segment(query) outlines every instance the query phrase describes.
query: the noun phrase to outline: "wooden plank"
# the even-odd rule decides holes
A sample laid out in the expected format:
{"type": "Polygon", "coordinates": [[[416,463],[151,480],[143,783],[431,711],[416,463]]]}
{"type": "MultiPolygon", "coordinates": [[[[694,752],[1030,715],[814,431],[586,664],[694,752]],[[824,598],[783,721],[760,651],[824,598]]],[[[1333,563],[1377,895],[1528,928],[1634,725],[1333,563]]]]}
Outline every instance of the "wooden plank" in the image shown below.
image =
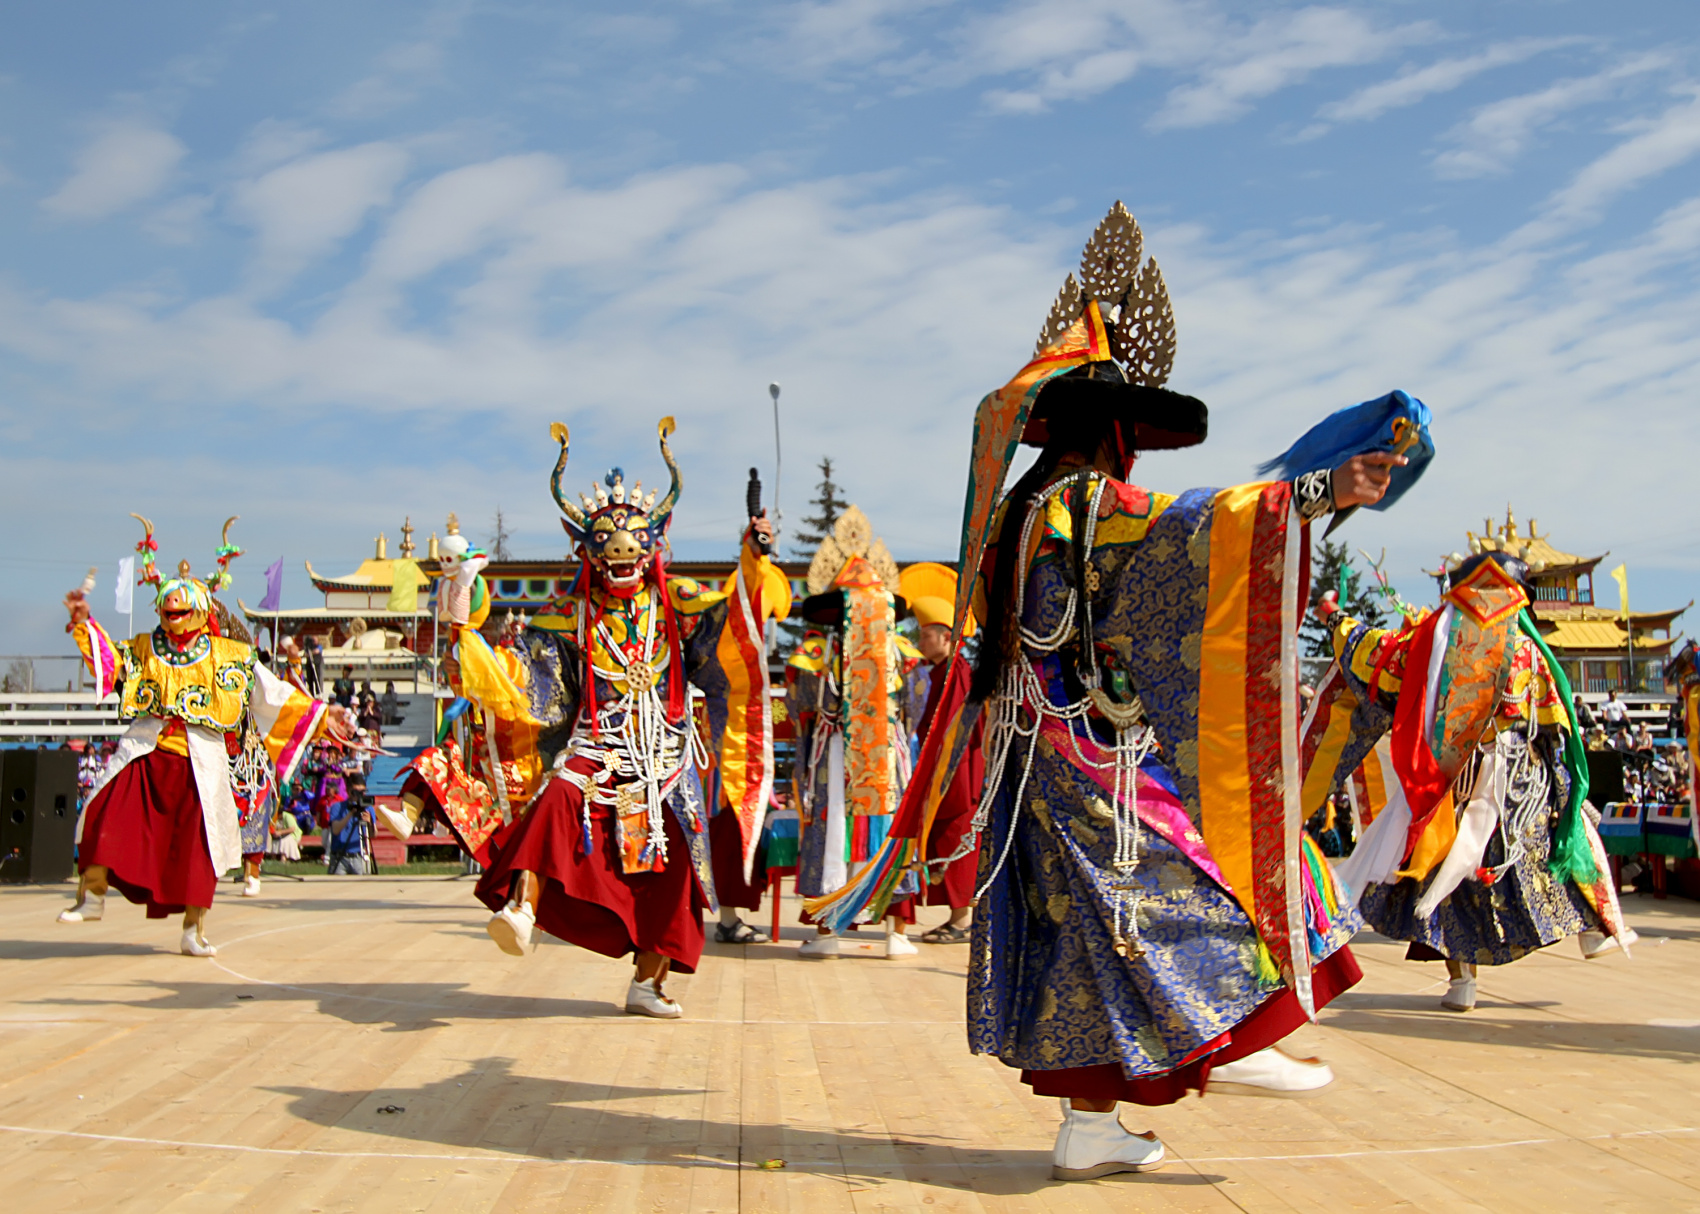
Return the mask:
{"type": "Polygon", "coordinates": [[[1367,978],[1292,1042],[1328,1059],[1340,1077],[1322,1099],[1291,1102],[1216,1095],[1159,1109],[1124,1109],[1125,1123],[1163,1135],[1173,1163],[1155,1174],[1070,1186],[1049,1181],[1049,1151],[1060,1113],[995,1060],[967,1054],[961,1025],[966,947],[925,945],[917,958],[885,961],[879,932],[858,933],[837,960],[800,960],[796,926],[771,946],[709,946],[698,974],[669,980],[688,1016],[662,1023],[622,1014],[630,965],[547,940],[528,958],[506,958],[489,943],[468,882],[381,877],[270,881],[261,900],[220,898],[209,925],[222,954],[209,962],[175,954],[176,929],[114,899],[103,923],[56,925],[70,887],[0,888],[0,1125],[9,1210],[219,1211],[255,1208],[472,1212],[531,1210],[1066,1212],[1390,1209],[1539,1212],[1700,1207],[1700,1118],[1689,1116],[1700,1020],[1700,905],[1631,898],[1627,910],[1647,940],[1633,955],[1584,963],[1572,943],[1482,975],[1479,1010],[1463,1017],[1438,1010],[1441,967],[1404,962],[1402,946],[1366,937],[1357,948],[1367,978]]]}

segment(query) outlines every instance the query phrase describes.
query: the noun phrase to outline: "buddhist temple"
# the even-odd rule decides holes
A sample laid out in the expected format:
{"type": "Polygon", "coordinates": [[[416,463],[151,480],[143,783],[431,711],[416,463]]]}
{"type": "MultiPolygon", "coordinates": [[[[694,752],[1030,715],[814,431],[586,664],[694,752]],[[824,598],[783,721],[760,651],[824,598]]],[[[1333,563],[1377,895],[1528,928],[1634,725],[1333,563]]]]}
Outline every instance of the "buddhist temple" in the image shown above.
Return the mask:
{"type": "Polygon", "coordinates": [[[1470,553],[1504,552],[1527,562],[1536,597],[1535,608],[1544,638],[1561,663],[1574,688],[1592,698],[1613,690],[1622,693],[1663,693],[1662,671],[1676,639],[1671,633],[1674,620],[1693,605],[1652,612],[1632,611],[1627,621],[1616,608],[1596,606],[1594,588],[1596,568],[1609,553],[1586,557],[1556,549],[1549,537],[1538,534],[1537,520],[1530,518],[1527,534],[1522,534],[1509,506],[1503,524],[1496,527],[1491,519],[1485,520],[1482,533],[1467,532],[1470,553]]]}
{"type": "Polygon", "coordinates": [[[410,517],[402,526],[397,558],[389,557],[387,535],[381,533],[374,539],[374,553],[348,575],[324,576],[307,560],[304,566],[316,589],[324,595],[324,606],[268,611],[237,601],[249,624],[266,633],[276,630],[285,636],[312,637],[323,647],[327,661],[372,667],[412,663],[414,653],[429,653],[435,638],[429,602],[430,586],[436,575],[436,534],[430,536],[427,559],[417,560],[410,517]],[[413,611],[399,611],[389,607],[399,567],[414,581],[416,601],[413,611]]]}

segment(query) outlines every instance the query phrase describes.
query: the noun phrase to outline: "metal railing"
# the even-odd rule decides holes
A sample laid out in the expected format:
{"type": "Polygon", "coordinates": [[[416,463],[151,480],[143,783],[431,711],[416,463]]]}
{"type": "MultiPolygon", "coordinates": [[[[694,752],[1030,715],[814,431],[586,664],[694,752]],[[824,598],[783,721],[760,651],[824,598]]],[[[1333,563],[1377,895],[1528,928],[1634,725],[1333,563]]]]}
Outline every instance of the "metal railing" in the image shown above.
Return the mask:
{"type": "Polygon", "coordinates": [[[47,655],[0,655],[0,693],[25,693],[84,690],[90,686],[83,660],[79,653],[47,655]]]}

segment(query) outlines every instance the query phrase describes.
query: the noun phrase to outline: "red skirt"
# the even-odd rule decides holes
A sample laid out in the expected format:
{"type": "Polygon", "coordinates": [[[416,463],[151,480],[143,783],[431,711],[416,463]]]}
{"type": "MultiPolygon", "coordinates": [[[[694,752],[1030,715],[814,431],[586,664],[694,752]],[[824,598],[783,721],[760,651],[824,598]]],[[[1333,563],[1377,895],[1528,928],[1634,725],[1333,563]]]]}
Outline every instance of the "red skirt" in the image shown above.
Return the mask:
{"type": "Polygon", "coordinates": [[[110,882],[130,902],[146,905],[148,918],[162,918],[190,907],[211,907],[218,883],[207,842],[201,801],[188,758],[156,749],[126,764],[90,802],[84,814],[82,841],[78,849],[79,872],[96,865],[107,868],[110,882]]]}
{"type": "Polygon", "coordinates": [[[735,812],[728,808],[723,808],[710,819],[709,832],[712,872],[717,900],[722,907],[756,911],[760,910],[765,884],[765,870],[758,853],[750,882],[744,880],[742,858],[742,835],[735,812]]]}
{"type": "Polygon", "coordinates": [[[973,900],[978,868],[978,854],[976,850],[945,866],[943,880],[937,884],[926,883],[922,895],[925,906],[946,906],[956,909],[970,906],[973,900]]]}
{"type": "MultiPolygon", "coordinates": [[[[1195,1052],[1194,1059],[1171,1071],[1129,1080],[1116,1063],[1054,1070],[1023,1070],[1021,1078],[1037,1095],[1103,1101],[1113,1100],[1149,1106],[1167,1105],[1182,1099],[1190,1089],[1204,1093],[1212,1066],[1238,1060],[1279,1042],[1307,1021],[1295,994],[1288,988],[1264,1003],[1242,1023],[1195,1052]]],[[[1313,971],[1313,998],[1318,1011],[1359,981],[1363,975],[1348,947],[1341,947],[1313,971]]]]}
{"type": "MultiPolygon", "coordinates": [[[[524,815],[491,838],[493,857],[477,885],[476,896],[494,912],[509,902],[515,873],[532,871],[541,883],[536,923],[546,932],[572,944],[615,958],[636,952],[661,953],[679,972],[693,973],[706,941],[702,919],[709,902],[695,871],[684,833],[670,809],[665,815],[667,859],[662,872],[623,873],[611,807],[593,806],[590,849],[582,847],[584,793],[565,779],[550,779],[524,815]]],[[[567,768],[580,773],[593,769],[587,760],[573,759],[567,768]]]]}

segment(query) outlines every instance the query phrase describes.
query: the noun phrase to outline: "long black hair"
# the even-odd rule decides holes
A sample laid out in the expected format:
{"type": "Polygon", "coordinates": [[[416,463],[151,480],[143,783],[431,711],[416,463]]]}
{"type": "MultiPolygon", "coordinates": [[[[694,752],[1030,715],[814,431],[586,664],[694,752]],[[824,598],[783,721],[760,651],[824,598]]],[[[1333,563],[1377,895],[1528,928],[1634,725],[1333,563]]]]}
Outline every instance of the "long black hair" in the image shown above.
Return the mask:
{"type": "Polygon", "coordinates": [[[987,585],[985,620],[970,687],[970,699],[982,702],[997,691],[1005,664],[1019,658],[1018,619],[1013,609],[1015,581],[1021,562],[1021,535],[1031,503],[1053,481],[1065,457],[1076,454],[1090,462],[1106,440],[1116,434],[1116,417],[1106,413],[1063,413],[1048,419],[1048,437],[1036,461],[1016,482],[1004,499],[1004,513],[995,543],[994,558],[987,585]]]}

